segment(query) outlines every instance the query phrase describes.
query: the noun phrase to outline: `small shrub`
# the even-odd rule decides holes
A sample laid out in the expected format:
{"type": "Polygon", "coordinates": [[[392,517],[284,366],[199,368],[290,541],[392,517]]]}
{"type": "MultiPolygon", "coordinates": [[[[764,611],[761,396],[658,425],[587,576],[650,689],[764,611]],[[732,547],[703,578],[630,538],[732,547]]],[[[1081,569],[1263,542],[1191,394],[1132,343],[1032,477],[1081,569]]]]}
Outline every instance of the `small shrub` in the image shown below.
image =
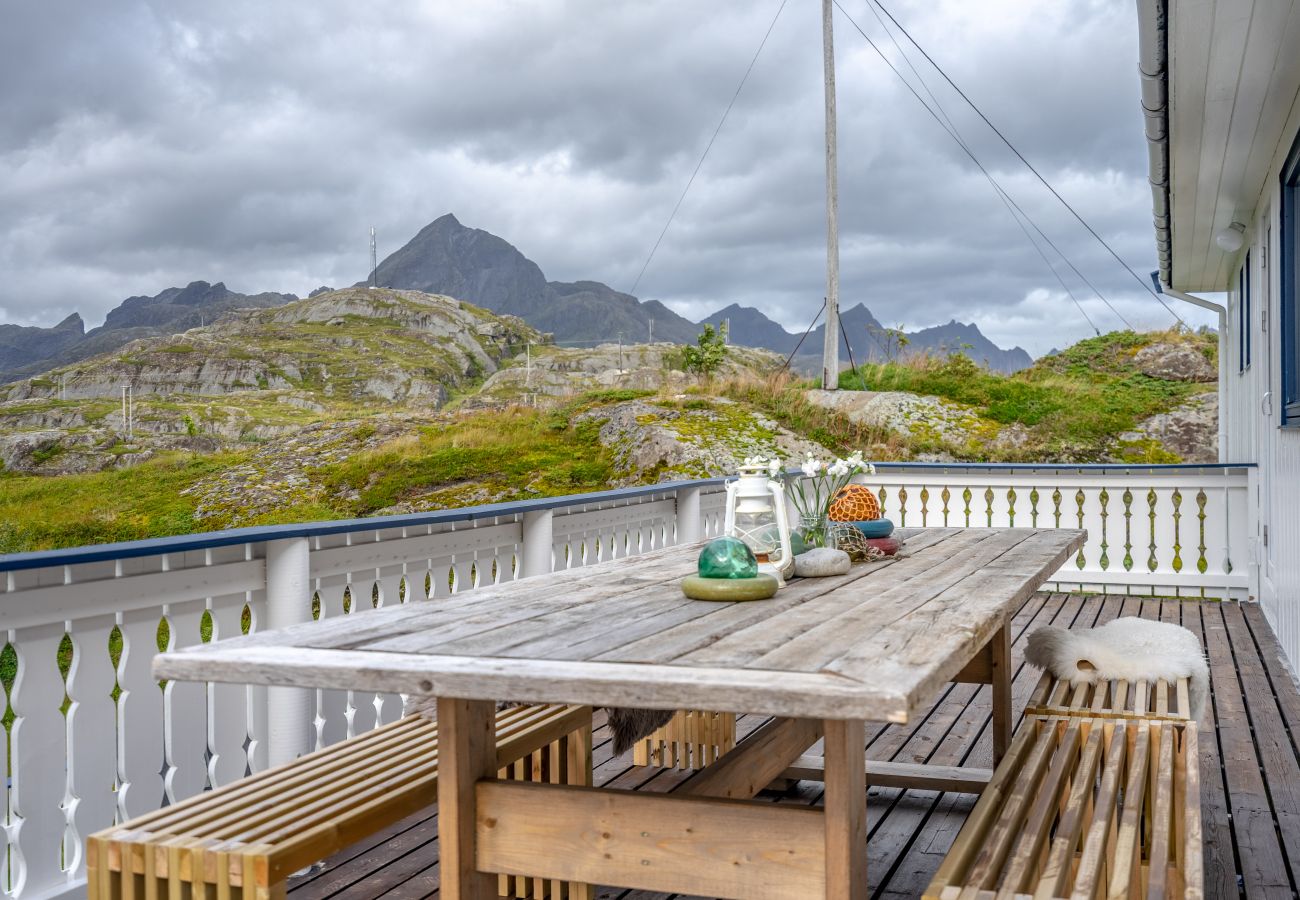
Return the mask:
{"type": "Polygon", "coordinates": [[[711,378],[721,366],[727,355],[726,334],[725,328],[716,330],[712,325],[706,324],[697,339],[697,347],[685,346],[681,350],[685,371],[711,378]]]}

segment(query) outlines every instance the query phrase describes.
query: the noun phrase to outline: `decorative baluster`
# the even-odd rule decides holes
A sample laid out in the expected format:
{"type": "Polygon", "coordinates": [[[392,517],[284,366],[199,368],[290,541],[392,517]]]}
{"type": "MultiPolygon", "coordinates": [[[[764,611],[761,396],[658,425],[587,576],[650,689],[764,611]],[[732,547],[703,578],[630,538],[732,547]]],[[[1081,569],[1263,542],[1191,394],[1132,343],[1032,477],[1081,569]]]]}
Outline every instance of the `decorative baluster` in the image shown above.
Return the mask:
{"type": "Polygon", "coordinates": [[[986,527],[994,527],[994,510],[993,506],[994,496],[994,492],[991,487],[986,487],[983,495],[984,497],[986,509],[986,527]]]}
{"type": "MultiPolygon", "coordinates": [[[[203,789],[207,779],[205,738],[207,713],[204,686],[197,682],[169,681],[163,688],[164,766],[164,790],[170,804],[194,795],[203,789]]],[[[206,608],[202,601],[191,601],[187,603],[163,606],[164,621],[170,625],[165,639],[166,649],[175,649],[200,643],[202,618],[206,608]]]]}
{"type": "Polygon", "coordinates": [[[920,490],[919,494],[921,506],[921,526],[925,528],[928,524],[928,503],[930,496],[930,492],[927,487],[923,485],[920,490]]]}
{"type": "Polygon", "coordinates": [[[1175,488],[1172,495],[1173,515],[1173,546],[1174,554],[1172,562],[1174,572],[1182,572],[1183,564],[1181,554],[1181,534],[1180,536],[1182,493],[1180,489],[1175,488]]]}
{"type": "Polygon", "coordinates": [[[1036,486],[1032,486],[1029,493],[1030,509],[1031,527],[1038,528],[1038,505],[1040,498],[1040,493],[1036,486]]]}
{"type": "Polygon", "coordinates": [[[908,494],[905,486],[900,486],[898,491],[899,513],[899,523],[900,527],[906,527],[907,511],[907,502],[908,494]]]}
{"type": "Polygon", "coordinates": [[[114,672],[109,652],[109,643],[114,621],[110,614],[68,623],[68,648],[70,652],[66,682],[68,705],[66,715],[67,741],[67,792],[63,806],[68,826],[64,849],[65,867],[70,871],[83,871],[82,853],[86,836],[113,824],[116,809],[112,789],[116,776],[114,755],[104,750],[112,745],[115,725],[114,672]]]}
{"type": "Polygon", "coordinates": [[[1053,528],[1061,528],[1061,514],[1062,494],[1059,487],[1054,487],[1051,497],[1053,502],[1053,513],[1054,521],[1053,528]]]}
{"type": "Polygon", "coordinates": [[[969,486],[962,488],[963,511],[964,527],[970,527],[972,511],[971,503],[974,495],[969,486]]]}
{"type": "MultiPolygon", "coordinates": [[[[391,566],[386,569],[376,570],[376,600],[379,607],[400,605],[401,601],[401,587],[403,579],[402,566],[391,566]]],[[[373,696],[373,703],[376,724],[385,724],[400,718],[405,703],[397,693],[378,693],[373,696]]]]}
{"type": "Polygon", "coordinates": [[[1107,532],[1109,492],[1103,487],[1098,494],[1101,524],[1100,535],[1100,553],[1098,562],[1102,571],[1106,571],[1109,567],[1108,544],[1107,532]]]}
{"type": "MultiPolygon", "coordinates": [[[[206,685],[207,701],[207,780],[210,787],[220,787],[244,776],[249,763],[245,754],[249,736],[246,727],[246,688],[239,685],[211,683],[206,685]]],[[[209,598],[207,602],[210,626],[207,639],[213,641],[241,634],[241,621],[244,599],[243,594],[217,598],[209,598]]]]}
{"type": "Polygon", "coordinates": [[[1124,545],[1125,553],[1123,559],[1123,566],[1126,571],[1132,571],[1134,563],[1132,552],[1133,547],[1131,530],[1132,522],[1132,507],[1133,495],[1131,490],[1126,487],[1122,495],[1124,526],[1124,545]]]}
{"type": "Polygon", "coordinates": [[[1206,530],[1205,526],[1207,497],[1205,492],[1202,488],[1197,494],[1195,499],[1197,507],[1198,529],[1198,558],[1196,564],[1197,571],[1201,574],[1205,574],[1209,568],[1206,553],[1207,548],[1206,541],[1206,530]]]}
{"type": "MultiPolygon", "coordinates": [[[[1076,490],[1075,496],[1075,500],[1077,508],[1077,513],[1078,528],[1082,529],[1085,528],[1084,522],[1085,516],[1085,506],[1086,496],[1081,488],[1076,490]]],[[[1083,570],[1086,566],[1085,548],[1080,548],[1075,560],[1078,569],[1083,570]]]]}
{"type": "Polygon", "coordinates": [[[119,613],[118,625],[121,635],[121,653],[117,676],[121,691],[118,704],[118,728],[119,780],[118,803],[120,820],[125,820],[157,808],[164,800],[163,779],[163,714],[162,691],[151,673],[152,658],[159,649],[158,639],[161,617],[157,607],[119,613]]]}
{"type": "Polygon", "coordinates": [[[1006,494],[1007,506],[1007,517],[1008,527],[1015,528],[1015,506],[1017,495],[1014,487],[1008,487],[1006,494]]]}
{"type": "MultiPolygon", "coordinates": [[[[378,715],[377,695],[373,692],[361,691],[348,691],[347,703],[348,707],[349,738],[370,731],[376,726],[378,715]]],[[[354,580],[352,587],[352,601],[347,615],[355,615],[364,610],[373,609],[378,600],[379,592],[378,583],[374,579],[377,570],[368,570],[367,575],[354,580]]]]}
{"type": "Polygon", "coordinates": [[[1150,538],[1149,543],[1149,554],[1147,562],[1147,570],[1154,573],[1158,568],[1157,547],[1157,495],[1154,488],[1150,488],[1147,494],[1149,529],[1150,538]]]}
{"type": "MultiPolygon", "coordinates": [[[[3,683],[3,720],[8,723],[3,732],[4,740],[0,741],[0,762],[8,774],[4,807],[0,812],[0,888],[11,893],[20,874],[17,869],[16,855],[8,848],[17,841],[17,835],[21,827],[21,820],[15,817],[15,809],[11,796],[13,785],[11,752],[12,746],[12,714],[11,698],[18,666],[18,655],[12,642],[15,638],[15,632],[11,630],[5,633],[6,643],[0,651],[0,679],[3,683]]],[[[7,574],[8,590],[14,591],[14,572],[7,574]]],[[[111,778],[109,784],[114,784],[111,778]]]]}
{"type": "Polygon", "coordinates": [[[61,622],[11,631],[9,641],[17,651],[17,675],[9,698],[14,717],[10,730],[11,759],[10,824],[7,829],[15,884],[14,893],[21,895],[24,883],[44,888],[62,879],[62,849],[68,823],[62,808],[66,792],[65,723],[61,708],[64,696],[64,682],[59,666],[59,649],[65,634],[65,623],[61,622]]]}
{"type": "MultiPolygon", "coordinates": [[[[246,685],[245,690],[245,730],[247,737],[244,747],[247,774],[266,770],[268,763],[268,750],[266,736],[268,732],[268,714],[267,687],[259,685],[246,685]]],[[[265,591],[253,592],[245,593],[245,601],[240,613],[240,629],[243,634],[257,633],[264,625],[265,591]]],[[[252,553],[250,545],[247,552],[252,553]]]]}
{"type": "Polygon", "coordinates": [[[949,527],[949,516],[950,512],[949,503],[952,495],[946,484],[941,491],[942,507],[942,521],[943,527],[949,527]]]}
{"type": "MultiPolygon", "coordinates": [[[[315,748],[320,749],[347,738],[349,729],[348,696],[346,691],[317,689],[315,693],[313,723],[315,748]]],[[[320,621],[333,619],[346,614],[345,609],[351,608],[351,595],[350,574],[337,574],[314,579],[314,592],[319,601],[313,616],[320,621]]]]}

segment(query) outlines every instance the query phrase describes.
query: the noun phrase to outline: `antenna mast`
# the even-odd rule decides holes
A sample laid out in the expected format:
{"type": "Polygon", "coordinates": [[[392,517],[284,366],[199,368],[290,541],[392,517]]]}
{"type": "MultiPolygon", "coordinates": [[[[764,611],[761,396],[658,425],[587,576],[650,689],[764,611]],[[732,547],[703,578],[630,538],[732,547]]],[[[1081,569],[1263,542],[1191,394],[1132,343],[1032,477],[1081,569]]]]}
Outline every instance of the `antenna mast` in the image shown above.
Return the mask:
{"type": "Polygon", "coordinates": [[[370,226],[370,288],[377,288],[377,255],[376,232],[374,226],[370,226]]]}
{"type": "Polygon", "coordinates": [[[838,306],[839,274],[836,126],[836,102],[832,14],[832,0],[822,0],[823,24],[825,103],[826,181],[827,199],[827,272],[826,317],[823,357],[823,389],[834,390],[838,389],[839,366],[839,313],[838,306]]]}

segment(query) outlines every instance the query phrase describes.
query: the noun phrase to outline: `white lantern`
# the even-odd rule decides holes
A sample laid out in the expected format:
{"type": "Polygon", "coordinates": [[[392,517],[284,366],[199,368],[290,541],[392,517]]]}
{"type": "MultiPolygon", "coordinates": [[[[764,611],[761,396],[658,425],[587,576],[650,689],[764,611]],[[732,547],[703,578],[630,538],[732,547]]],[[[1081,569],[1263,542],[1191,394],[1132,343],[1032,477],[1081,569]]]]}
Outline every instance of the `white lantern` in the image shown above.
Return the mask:
{"type": "Polygon", "coordinates": [[[767,571],[781,579],[793,571],[789,524],[784,502],[784,487],[782,483],[767,476],[765,466],[746,464],[740,467],[739,477],[726,485],[727,499],[724,533],[742,540],[754,552],[762,571],[767,571]]]}

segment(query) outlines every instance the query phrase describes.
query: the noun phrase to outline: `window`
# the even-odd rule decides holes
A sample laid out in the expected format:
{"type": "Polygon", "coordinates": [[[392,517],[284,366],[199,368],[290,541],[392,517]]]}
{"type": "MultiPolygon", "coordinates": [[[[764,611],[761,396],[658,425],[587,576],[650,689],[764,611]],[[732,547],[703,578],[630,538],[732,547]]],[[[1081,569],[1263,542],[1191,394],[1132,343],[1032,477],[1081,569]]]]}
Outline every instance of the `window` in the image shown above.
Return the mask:
{"type": "Polygon", "coordinates": [[[1244,372],[1250,368],[1251,362],[1251,328],[1252,324],[1251,305],[1250,255],[1248,251],[1239,276],[1238,295],[1238,315],[1239,371],[1244,372]]]}
{"type": "Polygon", "coordinates": [[[1282,425],[1289,427],[1300,427],[1300,316],[1296,307],[1300,300],[1300,211],[1300,138],[1293,146],[1282,171],[1281,198],[1281,286],[1280,301],[1281,323],[1282,425]]]}

